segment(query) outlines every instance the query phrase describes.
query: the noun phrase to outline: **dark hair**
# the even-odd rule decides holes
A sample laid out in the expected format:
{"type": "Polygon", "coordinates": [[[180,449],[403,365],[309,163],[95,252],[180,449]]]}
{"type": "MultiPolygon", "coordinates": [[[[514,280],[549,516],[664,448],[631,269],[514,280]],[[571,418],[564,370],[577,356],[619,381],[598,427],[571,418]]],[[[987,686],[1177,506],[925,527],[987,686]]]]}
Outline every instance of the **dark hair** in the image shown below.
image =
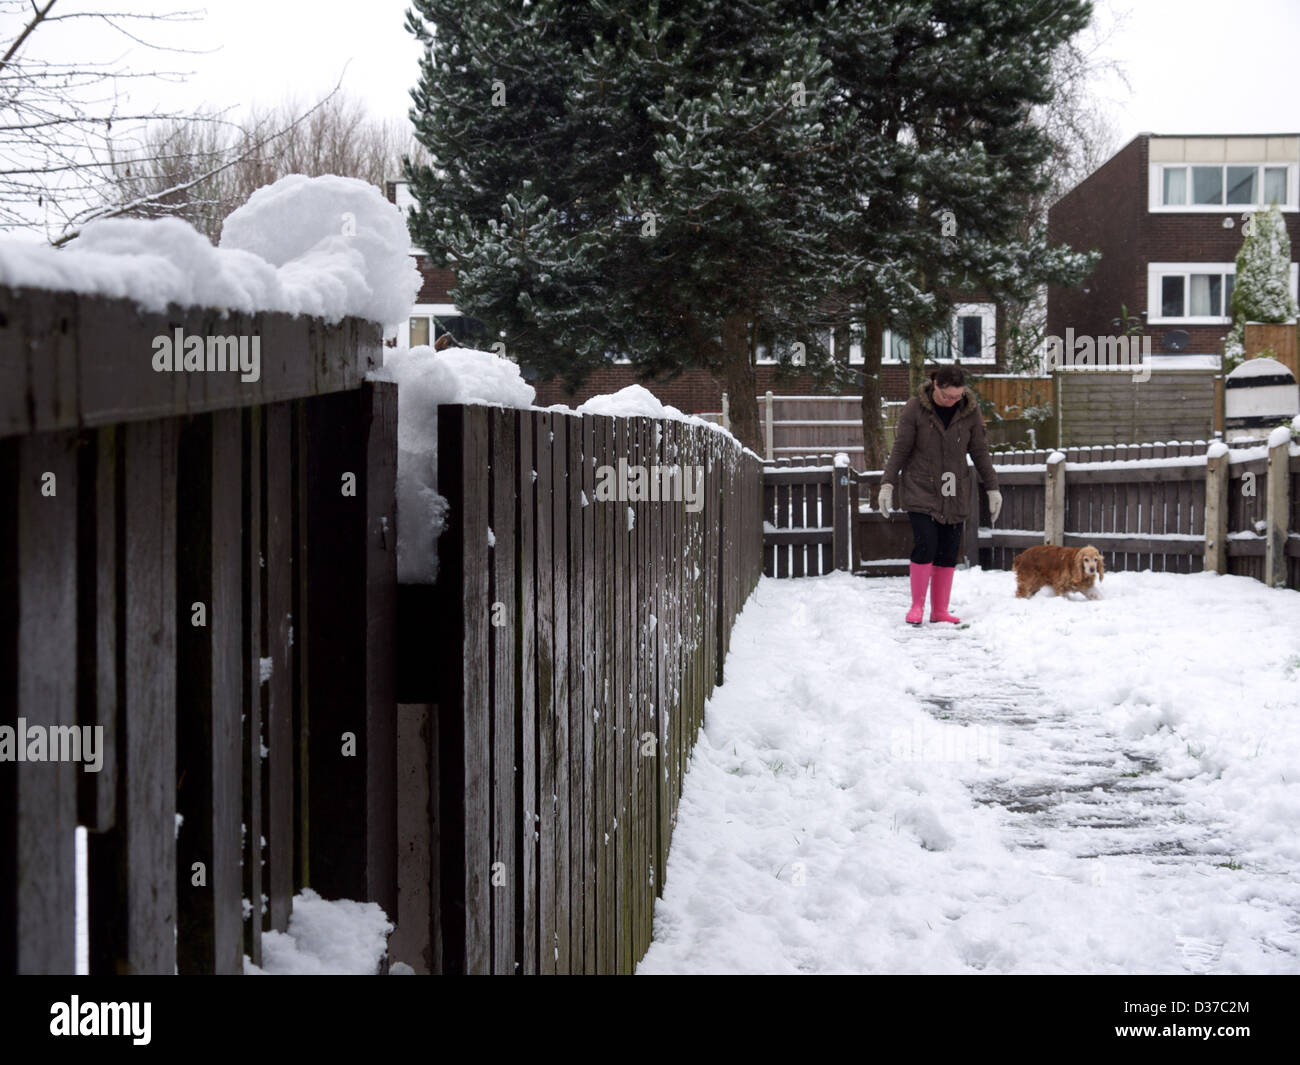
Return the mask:
{"type": "Polygon", "coordinates": [[[931,380],[937,387],[945,387],[963,386],[967,383],[964,369],[960,365],[949,364],[940,367],[930,373],[931,380]]]}

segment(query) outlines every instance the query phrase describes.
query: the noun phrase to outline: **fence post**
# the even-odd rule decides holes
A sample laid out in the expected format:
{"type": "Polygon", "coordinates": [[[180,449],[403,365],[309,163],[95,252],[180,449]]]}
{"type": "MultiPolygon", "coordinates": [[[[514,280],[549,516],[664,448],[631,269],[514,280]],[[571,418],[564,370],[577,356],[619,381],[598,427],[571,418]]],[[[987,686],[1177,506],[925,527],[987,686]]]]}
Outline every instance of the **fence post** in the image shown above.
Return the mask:
{"type": "Polygon", "coordinates": [[[729,402],[728,392],[724,391],[721,398],[721,417],[723,429],[730,431],[729,402]]]}
{"type": "Polygon", "coordinates": [[[773,392],[769,389],[765,395],[765,459],[770,463],[773,459],[773,392]]]}
{"type": "Polygon", "coordinates": [[[832,534],[834,567],[838,570],[849,570],[851,557],[850,547],[852,524],[849,506],[850,500],[850,471],[848,455],[844,452],[837,452],[832,460],[834,465],[832,486],[833,508],[833,521],[832,534]]]}
{"type": "Polygon", "coordinates": [[[1206,459],[1205,549],[1204,571],[1224,574],[1228,572],[1227,540],[1229,469],[1229,450],[1226,444],[1216,441],[1208,447],[1206,459]]]}
{"type": "Polygon", "coordinates": [[[1265,582],[1268,587],[1286,587],[1286,563],[1285,550],[1287,542],[1290,506],[1289,433],[1277,433],[1280,438],[1275,444],[1270,436],[1267,476],[1265,582]]]}
{"type": "Polygon", "coordinates": [[[1055,451],[1048,457],[1045,484],[1045,514],[1044,543],[1063,547],[1065,516],[1065,455],[1059,451],[1055,451]]]}

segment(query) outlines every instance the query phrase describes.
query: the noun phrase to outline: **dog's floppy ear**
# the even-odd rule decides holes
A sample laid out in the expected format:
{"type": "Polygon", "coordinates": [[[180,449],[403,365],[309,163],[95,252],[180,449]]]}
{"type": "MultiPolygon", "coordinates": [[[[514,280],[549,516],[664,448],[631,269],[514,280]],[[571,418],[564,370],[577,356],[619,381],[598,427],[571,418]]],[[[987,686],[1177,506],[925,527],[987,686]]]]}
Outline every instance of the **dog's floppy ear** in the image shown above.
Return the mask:
{"type": "Polygon", "coordinates": [[[1073,583],[1081,585],[1083,583],[1085,576],[1083,568],[1083,549],[1075,549],[1072,557],[1070,561],[1070,572],[1073,583]]]}
{"type": "Polygon", "coordinates": [[[1098,571],[1097,575],[1099,581],[1104,579],[1104,573],[1105,571],[1103,555],[1098,551],[1097,559],[1098,571]]]}

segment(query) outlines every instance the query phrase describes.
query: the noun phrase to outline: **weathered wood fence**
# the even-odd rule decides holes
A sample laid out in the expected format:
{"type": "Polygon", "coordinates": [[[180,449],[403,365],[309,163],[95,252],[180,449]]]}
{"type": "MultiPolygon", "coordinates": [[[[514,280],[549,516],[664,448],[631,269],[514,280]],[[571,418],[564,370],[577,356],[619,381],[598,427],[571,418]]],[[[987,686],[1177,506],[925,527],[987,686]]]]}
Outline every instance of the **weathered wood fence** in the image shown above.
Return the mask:
{"type": "Polygon", "coordinates": [[[190,309],[154,315],[109,298],[0,288],[0,587],[0,725],[12,730],[102,729],[102,766],[93,773],[74,761],[0,760],[0,972],[72,973],[75,965],[75,828],[87,827],[90,973],[239,973],[244,953],[259,963],[263,929],[286,930],[294,892],[308,884],[325,896],[373,900],[396,912],[394,697],[396,391],[393,386],[362,381],[381,355],[379,328],[353,319],[334,326],[280,314],[247,315],[190,309]],[[156,338],[256,337],[261,374],[245,382],[237,372],[154,372],[156,338]]]}
{"type": "Polygon", "coordinates": [[[822,575],[837,569],[849,569],[851,524],[849,499],[852,477],[847,455],[841,453],[839,465],[830,453],[815,456],[784,458],[763,468],[763,571],[765,575],[783,578],[822,575]]]}
{"type": "Polygon", "coordinates": [[[684,774],[710,692],[720,683],[733,621],[760,576],[762,476],[758,459],[711,429],[672,421],[452,406],[439,408],[439,491],[450,501],[450,524],[438,542],[440,573],[436,586],[401,586],[402,662],[399,689],[406,736],[420,737],[420,764],[406,775],[402,807],[431,808],[432,819],[401,819],[402,847],[415,857],[402,875],[399,937],[433,972],[610,973],[631,971],[649,944],[654,900],[660,892],[684,774]],[[703,491],[696,510],[683,499],[609,498],[599,485],[621,466],[700,471],[703,491]]]}
{"type": "MultiPolygon", "coordinates": [[[[1117,445],[1064,449],[1064,462],[1050,463],[1051,450],[1003,453],[994,457],[1004,504],[996,526],[990,527],[986,493],[978,491],[978,541],[974,539],[974,523],[966,523],[967,557],[985,568],[1009,569],[1017,552],[1044,542],[1076,546],[1092,543],[1102,552],[1108,569],[1193,573],[1204,569],[1256,578],[1272,585],[1300,588],[1300,456],[1289,456],[1287,444],[1269,451],[1261,446],[1224,452],[1220,458],[1210,458],[1210,444],[1199,441],[1163,444],[1117,445]]],[[[886,519],[871,511],[858,514],[856,567],[859,572],[899,572],[904,568],[911,540],[905,517],[886,519]],[[895,560],[891,571],[879,560],[895,560]]],[[[855,475],[864,499],[879,487],[879,470],[855,475]]]]}

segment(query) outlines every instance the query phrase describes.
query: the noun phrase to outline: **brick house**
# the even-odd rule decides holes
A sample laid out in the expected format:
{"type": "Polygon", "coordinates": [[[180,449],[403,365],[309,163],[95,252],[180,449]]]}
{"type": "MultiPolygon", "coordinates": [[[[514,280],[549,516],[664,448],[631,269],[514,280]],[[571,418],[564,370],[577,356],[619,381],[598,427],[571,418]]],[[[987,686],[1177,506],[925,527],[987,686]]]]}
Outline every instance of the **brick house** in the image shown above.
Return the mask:
{"type": "Polygon", "coordinates": [[[1103,255],[1094,273],[1077,288],[1050,287],[1048,298],[1048,333],[1057,336],[1110,336],[1125,331],[1114,326],[1123,308],[1143,321],[1143,334],[1150,334],[1153,362],[1175,353],[1217,355],[1231,324],[1230,299],[1244,216],[1271,202],[1279,203],[1293,248],[1291,283],[1295,294],[1300,250],[1300,134],[1234,136],[1162,136],[1143,132],[1049,209],[1049,237],[1079,250],[1098,249],[1103,255]]]}
{"type": "MultiPolygon", "coordinates": [[[[626,360],[612,360],[608,368],[593,372],[578,392],[568,392],[560,380],[534,381],[539,406],[557,403],[576,405],[595,395],[611,393],[636,382],[645,385],[663,402],[689,413],[720,412],[722,387],[707,370],[687,370],[671,380],[643,380],[626,360]]],[[[432,263],[425,250],[411,246],[424,281],[409,320],[387,338],[388,343],[404,346],[433,342],[442,332],[450,331],[462,342],[485,348],[491,343],[483,324],[460,313],[451,295],[456,282],[452,271],[432,263]]],[[[931,362],[959,361],[976,373],[999,373],[996,305],[972,295],[971,302],[956,305],[949,330],[934,335],[927,344],[931,362]]],[[[883,389],[886,400],[902,401],[908,397],[908,352],[906,340],[885,333],[882,356],[883,389]]],[[[779,395],[816,395],[820,388],[810,376],[776,376],[776,360],[759,347],[756,370],[758,394],[770,389],[779,395]]],[[[414,204],[405,181],[386,182],[386,197],[404,210],[414,204]]],[[[851,333],[846,351],[837,354],[853,368],[863,365],[861,338],[851,333]]],[[[833,337],[828,329],[822,339],[834,351],[833,337]]]]}

